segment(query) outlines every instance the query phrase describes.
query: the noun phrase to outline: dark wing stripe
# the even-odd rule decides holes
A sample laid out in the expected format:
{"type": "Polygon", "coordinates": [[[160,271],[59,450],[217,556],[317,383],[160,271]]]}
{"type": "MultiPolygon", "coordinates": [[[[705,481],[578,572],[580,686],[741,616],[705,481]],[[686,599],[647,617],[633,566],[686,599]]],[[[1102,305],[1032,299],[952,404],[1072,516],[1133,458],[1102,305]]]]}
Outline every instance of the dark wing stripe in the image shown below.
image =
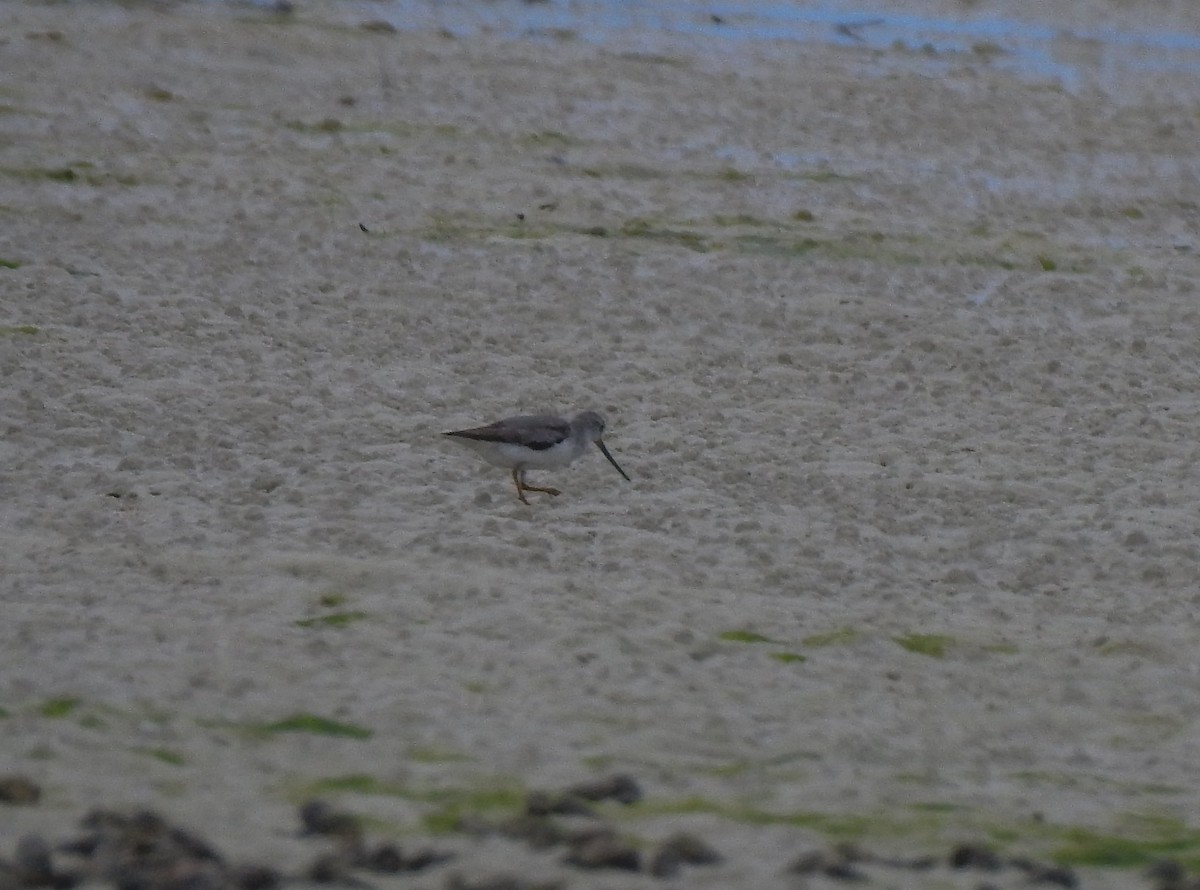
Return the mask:
{"type": "Polygon", "coordinates": [[[482,428],[448,432],[444,435],[468,439],[489,442],[499,442],[501,443],[511,441],[501,431],[488,427],[482,428]]]}
{"type": "Polygon", "coordinates": [[[486,442],[523,445],[535,451],[547,450],[562,442],[569,436],[570,430],[569,426],[561,423],[543,425],[534,432],[507,424],[500,423],[483,427],[449,432],[444,435],[486,442]]]}

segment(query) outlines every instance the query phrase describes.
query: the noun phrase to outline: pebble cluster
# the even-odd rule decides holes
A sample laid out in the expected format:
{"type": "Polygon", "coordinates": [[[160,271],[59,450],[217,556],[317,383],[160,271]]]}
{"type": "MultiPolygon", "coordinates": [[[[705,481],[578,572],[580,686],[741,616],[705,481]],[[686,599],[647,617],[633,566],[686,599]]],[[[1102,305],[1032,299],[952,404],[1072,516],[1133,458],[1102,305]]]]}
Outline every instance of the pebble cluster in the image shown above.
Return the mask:
{"type": "MultiPolygon", "coordinates": [[[[98,809],[84,816],[74,837],[54,843],[34,834],[20,837],[8,858],[0,848],[0,890],[69,890],[81,885],[112,886],[120,890],[274,890],[286,884],[305,883],[371,888],[370,874],[416,873],[453,862],[455,853],[433,849],[403,850],[393,842],[370,844],[360,818],[315,798],[299,806],[300,835],[333,842],[306,864],[290,870],[271,865],[230,862],[205,839],[149,810],[127,813],[98,809]]],[[[639,784],[629,776],[616,775],[554,791],[530,792],[520,813],[499,821],[472,813],[460,817],[456,829],[470,838],[504,837],[543,852],[561,849],[560,863],[582,871],[616,870],[664,878],[679,877],[685,869],[722,863],[723,855],[699,836],[679,831],[649,847],[625,836],[599,815],[594,805],[603,800],[629,805],[643,798],[639,784]]],[[[900,874],[943,872],[979,874],[978,889],[1006,886],[1081,888],[1079,875],[1069,868],[1018,857],[1003,857],[984,845],[964,844],[952,848],[946,856],[890,857],[875,855],[854,844],[841,844],[803,852],[780,870],[805,887],[814,879],[877,887],[900,874]]],[[[448,867],[441,881],[445,890],[567,890],[571,879],[533,880],[510,874],[468,875],[448,867]]],[[[1160,862],[1143,875],[1155,890],[1200,890],[1200,877],[1190,876],[1177,862],[1160,862]]],[[[0,806],[36,805],[41,798],[41,787],[24,776],[0,777],[0,806]]]]}

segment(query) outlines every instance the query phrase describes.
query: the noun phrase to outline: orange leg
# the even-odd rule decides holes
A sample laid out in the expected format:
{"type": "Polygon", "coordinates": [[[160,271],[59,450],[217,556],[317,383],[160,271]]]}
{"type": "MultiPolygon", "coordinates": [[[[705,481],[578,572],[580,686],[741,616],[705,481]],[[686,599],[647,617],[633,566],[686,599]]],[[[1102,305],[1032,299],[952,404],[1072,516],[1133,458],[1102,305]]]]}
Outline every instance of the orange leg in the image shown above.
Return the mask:
{"type": "Polygon", "coordinates": [[[546,493],[552,496],[557,496],[561,493],[557,488],[533,486],[524,483],[523,471],[514,468],[513,473],[513,479],[517,489],[518,497],[522,502],[528,505],[529,503],[524,494],[525,491],[533,491],[546,493]]]}
{"type": "Polygon", "coordinates": [[[513,469],[512,474],[513,480],[516,487],[518,499],[524,504],[529,505],[529,502],[524,495],[522,481],[520,477],[520,471],[517,469],[513,469]]]}

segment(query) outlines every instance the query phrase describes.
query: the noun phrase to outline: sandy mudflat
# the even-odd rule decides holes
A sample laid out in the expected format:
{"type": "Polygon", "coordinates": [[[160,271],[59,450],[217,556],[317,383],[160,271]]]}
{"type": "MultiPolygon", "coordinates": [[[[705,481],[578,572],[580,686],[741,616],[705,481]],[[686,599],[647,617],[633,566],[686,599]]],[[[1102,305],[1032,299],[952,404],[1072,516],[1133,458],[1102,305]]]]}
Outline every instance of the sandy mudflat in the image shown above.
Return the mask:
{"type": "MultiPolygon", "coordinates": [[[[685,827],[725,853],[723,865],[686,872],[687,887],[793,887],[780,870],[800,852],[847,838],[884,852],[940,852],[961,839],[1078,865],[1129,839],[1133,863],[1156,842],[1200,858],[1200,553],[1197,82],[1182,74],[1088,70],[1073,89],[1007,72],[990,51],[938,59],[898,49],[707,45],[656,56],[578,40],[367,32],[347,8],[305,4],[291,19],[248,8],[4,3],[0,13],[0,768],[43,785],[38,806],[0,809],[0,857],[24,831],[61,836],[87,808],[150,806],[201,832],[234,857],[297,862],[294,804],[317,792],[405,842],[450,800],[482,805],[496,790],[553,787],[617,771],[637,776],[648,802],[620,814],[620,829],[645,844],[685,827]],[[551,478],[563,496],[520,505],[506,477],[438,433],[524,411],[585,407],[609,416],[608,445],[635,481],[627,484],[596,454],[551,478]],[[321,717],[370,737],[283,730],[293,715],[321,717]]],[[[514,843],[448,837],[464,875],[509,867],[587,887],[665,886],[648,877],[575,873],[514,843]]],[[[1138,886],[1137,871],[1082,868],[1085,887],[1138,886]]],[[[443,870],[395,884],[441,887],[443,870]]]]}

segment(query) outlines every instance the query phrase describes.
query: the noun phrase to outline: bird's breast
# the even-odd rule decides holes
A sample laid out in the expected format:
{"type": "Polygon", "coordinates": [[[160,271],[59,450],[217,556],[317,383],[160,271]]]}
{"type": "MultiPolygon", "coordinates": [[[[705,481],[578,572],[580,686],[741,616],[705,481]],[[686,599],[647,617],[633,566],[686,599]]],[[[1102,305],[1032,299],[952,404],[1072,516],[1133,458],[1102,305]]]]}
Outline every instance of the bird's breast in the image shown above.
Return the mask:
{"type": "Polygon", "coordinates": [[[501,443],[467,439],[457,439],[463,444],[469,447],[490,464],[509,469],[551,469],[567,466],[575,456],[568,440],[546,448],[536,449],[512,443],[501,443]]]}

